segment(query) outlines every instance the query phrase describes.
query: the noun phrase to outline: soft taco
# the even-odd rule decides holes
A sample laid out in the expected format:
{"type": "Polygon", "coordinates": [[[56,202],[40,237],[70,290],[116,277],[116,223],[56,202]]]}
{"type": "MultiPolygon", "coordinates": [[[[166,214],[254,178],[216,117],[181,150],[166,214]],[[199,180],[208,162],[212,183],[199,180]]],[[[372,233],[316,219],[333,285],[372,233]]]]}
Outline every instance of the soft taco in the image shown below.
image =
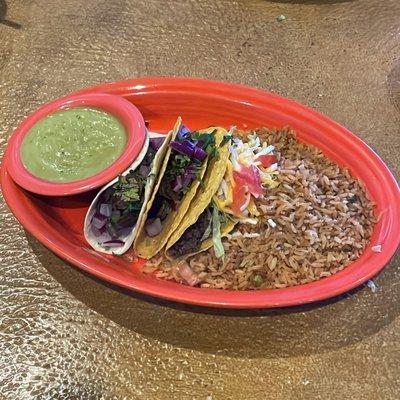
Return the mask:
{"type": "Polygon", "coordinates": [[[135,253],[142,258],[149,259],[159,252],[166,244],[170,236],[180,225],[191,205],[193,199],[199,190],[202,191],[208,189],[203,180],[208,163],[212,163],[214,159],[218,157],[215,128],[210,128],[192,132],[181,124],[180,117],[177,122],[179,126],[172,137],[152,195],[147,205],[134,246],[135,253]]]}
{"type": "Polygon", "coordinates": [[[84,225],[84,235],[88,243],[96,250],[104,253],[120,255],[126,252],[132,245],[136,236],[137,230],[141,223],[146,206],[149,200],[171,138],[174,134],[173,129],[167,136],[150,133],[139,155],[130,168],[102,188],[91,204],[86,215],[84,225]]]}
{"type": "Polygon", "coordinates": [[[208,165],[203,181],[204,185],[204,190],[199,190],[196,194],[192,201],[191,206],[184,219],[172,234],[169,239],[165,249],[167,258],[178,261],[205,250],[213,246],[217,256],[222,257],[224,252],[221,239],[232,231],[236,223],[235,217],[222,211],[212,199],[218,190],[225,175],[229,158],[229,152],[231,141],[231,137],[225,129],[221,128],[211,128],[214,134],[218,156],[211,160],[208,165]]]}

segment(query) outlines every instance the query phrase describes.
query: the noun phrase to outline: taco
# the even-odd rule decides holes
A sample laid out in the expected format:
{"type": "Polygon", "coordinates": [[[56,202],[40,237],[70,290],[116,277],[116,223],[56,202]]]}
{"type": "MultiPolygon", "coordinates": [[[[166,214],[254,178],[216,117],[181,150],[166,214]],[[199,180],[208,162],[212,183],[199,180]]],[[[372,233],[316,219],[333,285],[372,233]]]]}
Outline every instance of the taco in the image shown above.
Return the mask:
{"type": "Polygon", "coordinates": [[[271,155],[273,147],[261,143],[257,135],[250,135],[249,140],[245,143],[238,137],[233,137],[232,133],[224,135],[220,147],[220,159],[209,165],[204,180],[206,191],[197,194],[193,201],[193,206],[186,216],[184,221],[171,236],[166,246],[166,256],[171,260],[179,261],[214,246],[215,255],[219,258],[224,256],[224,249],[221,239],[229,235],[237,223],[256,225],[259,213],[254,200],[263,195],[263,186],[276,187],[277,183],[272,178],[273,170],[267,170],[275,161],[275,156],[271,155]]]}
{"type": "Polygon", "coordinates": [[[171,138],[175,134],[172,130],[167,136],[150,133],[139,155],[130,168],[102,188],[96,196],[90,206],[86,215],[84,225],[84,235],[88,243],[96,250],[104,253],[120,255],[126,252],[132,245],[145,210],[146,205],[149,200],[171,138]]]}
{"type": "Polygon", "coordinates": [[[152,196],[147,204],[146,210],[134,245],[135,254],[143,258],[149,259],[159,252],[166,244],[170,236],[180,225],[191,205],[196,193],[207,189],[203,179],[208,163],[213,161],[218,155],[216,141],[215,128],[210,128],[203,130],[192,132],[181,124],[180,117],[177,122],[179,126],[171,140],[160,171],[152,196]]]}
{"type": "Polygon", "coordinates": [[[170,237],[166,246],[166,254],[169,259],[181,260],[214,246],[215,251],[218,256],[222,257],[224,252],[221,240],[221,238],[229,234],[235,226],[236,222],[234,217],[221,211],[214,202],[213,198],[220,186],[223,178],[226,172],[227,164],[229,157],[229,149],[231,141],[231,137],[225,129],[221,128],[212,128],[214,133],[219,156],[209,161],[203,181],[204,183],[204,190],[198,191],[192,201],[191,206],[184,219],[170,237]]]}

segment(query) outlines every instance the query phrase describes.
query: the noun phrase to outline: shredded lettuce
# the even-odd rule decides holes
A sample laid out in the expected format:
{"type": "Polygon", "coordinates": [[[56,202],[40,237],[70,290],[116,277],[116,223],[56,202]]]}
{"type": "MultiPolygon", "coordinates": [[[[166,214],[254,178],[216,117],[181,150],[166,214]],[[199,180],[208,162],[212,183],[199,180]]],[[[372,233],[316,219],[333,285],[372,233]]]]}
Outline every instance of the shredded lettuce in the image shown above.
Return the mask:
{"type": "Polygon", "coordinates": [[[202,242],[210,237],[212,233],[212,222],[213,222],[211,213],[208,207],[206,210],[206,211],[208,215],[209,221],[209,223],[200,241],[201,242],[202,242]]]}
{"type": "Polygon", "coordinates": [[[217,208],[213,206],[212,227],[212,232],[214,248],[215,254],[217,258],[223,258],[224,256],[224,248],[222,243],[221,232],[221,222],[219,213],[217,208]]]}

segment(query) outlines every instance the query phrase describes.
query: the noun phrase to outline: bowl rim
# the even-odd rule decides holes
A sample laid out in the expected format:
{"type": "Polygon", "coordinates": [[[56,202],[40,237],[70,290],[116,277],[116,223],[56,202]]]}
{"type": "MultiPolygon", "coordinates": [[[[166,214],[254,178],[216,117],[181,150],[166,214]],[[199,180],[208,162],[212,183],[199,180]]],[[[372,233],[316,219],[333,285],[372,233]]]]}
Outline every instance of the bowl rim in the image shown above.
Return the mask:
{"type": "Polygon", "coordinates": [[[31,192],[42,195],[53,196],[69,196],[92,190],[105,184],[127,169],[139,154],[145,142],[146,132],[145,124],[142,114],[134,105],[122,97],[105,93],[86,94],[72,95],[57,99],[42,106],[25,118],[14,131],[9,139],[5,154],[9,160],[7,168],[12,178],[18,185],[31,192]],[[107,167],[97,173],[86,178],[69,182],[57,182],[45,180],[34,175],[25,167],[21,159],[20,150],[23,140],[35,124],[44,118],[58,111],[67,109],[87,107],[107,112],[117,118],[124,127],[127,137],[127,142],[121,155],[107,167]]]}

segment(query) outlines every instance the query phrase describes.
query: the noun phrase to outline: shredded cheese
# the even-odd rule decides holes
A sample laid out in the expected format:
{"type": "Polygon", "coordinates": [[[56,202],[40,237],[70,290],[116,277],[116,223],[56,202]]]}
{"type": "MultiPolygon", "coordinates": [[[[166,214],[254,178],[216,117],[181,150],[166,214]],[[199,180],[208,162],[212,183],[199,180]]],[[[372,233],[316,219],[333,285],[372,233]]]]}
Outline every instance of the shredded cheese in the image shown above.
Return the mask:
{"type": "MultiPolygon", "coordinates": [[[[233,194],[235,186],[234,171],[240,172],[241,168],[253,165],[258,171],[261,183],[261,185],[264,189],[277,187],[279,184],[275,179],[278,169],[277,162],[266,168],[263,167],[261,162],[257,159],[259,156],[271,154],[275,150],[274,146],[260,140],[257,134],[254,133],[248,136],[248,141],[245,143],[238,137],[233,138],[230,148],[230,153],[225,174],[217,193],[214,197],[214,201],[220,210],[230,214],[234,214],[230,208],[234,201],[233,194]]],[[[247,217],[258,217],[260,213],[249,190],[246,194],[246,201],[241,207],[242,217],[235,215],[242,221],[250,219],[247,217]]],[[[273,224],[277,225],[272,221],[273,224]]]]}
{"type": "Polygon", "coordinates": [[[251,199],[249,203],[248,209],[250,214],[254,216],[259,216],[260,214],[260,213],[257,208],[253,199],[251,199]]]}

